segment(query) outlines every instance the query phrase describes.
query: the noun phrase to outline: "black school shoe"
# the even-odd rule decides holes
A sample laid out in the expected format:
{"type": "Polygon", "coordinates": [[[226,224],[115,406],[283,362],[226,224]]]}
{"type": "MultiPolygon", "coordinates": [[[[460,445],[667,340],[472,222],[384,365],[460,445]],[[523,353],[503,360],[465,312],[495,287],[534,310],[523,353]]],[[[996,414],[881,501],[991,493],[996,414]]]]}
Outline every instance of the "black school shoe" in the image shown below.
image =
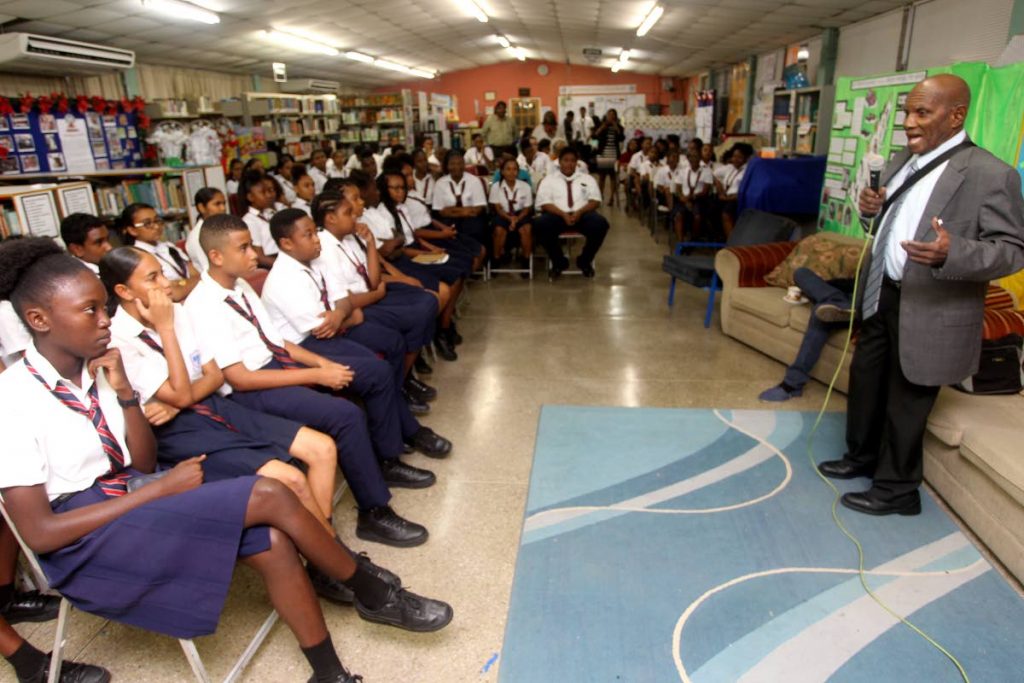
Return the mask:
{"type": "Polygon", "coordinates": [[[581,272],[582,275],[587,278],[591,278],[595,277],[595,271],[593,267],[592,263],[584,263],[581,257],[578,257],[576,261],[577,266],[581,272]]]}
{"type": "Polygon", "coordinates": [[[399,458],[380,460],[380,467],[385,481],[389,487],[420,489],[429,487],[436,483],[436,477],[432,472],[403,463],[399,458]]]}
{"type": "MultiPolygon", "coordinates": [[[[111,673],[102,667],[65,660],[61,664],[59,683],[108,683],[111,679],[111,673]]],[[[18,677],[19,683],[44,683],[48,680],[49,668],[51,661],[51,654],[47,654],[44,658],[42,667],[30,677],[24,678],[18,677]]]]}
{"type": "Polygon", "coordinates": [[[455,352],[454,345],[450,341],[446,330],[438,330],[434,342],[437,355],[446,361],[452,362],[458,359],[457,353],[455,352]]]}
{"type": "Polygon", "coordinates": [[[436,399],[438,394],[437,389],[423,382],[411,374],[406,377],[404,384],[405,391],[420,401],[425,403],[436,399]]]}
{"type": "Polygon", "coordinates": [[[60,597],[42,594],[37,591],[17,592],[6,605],[0,606],[0,614],[8,623],[13,624],[25,622],[45,622],[55,619],[58,614],[60,603],[60,597]]]}
{"type": "MultiPolygon", "coordinates": [[[[311,582],[316,593],[320,597],[341,605],[351,605],[354,601],[354,592],[342,582],[328,576],[309,563],[306,568],[311,582]]],[[[388,570],[373,563],[368,555],[364,552],[352,555],[360,568],[391,586],[395,588],[401,588],[402,584],[400,577],[388,570]]]]}
{"type": "Polygon", "coordinates": [[[390,506],[380,506],[359,512],[356,533],[357,537],[369,541],[397,547],[412,547],[421,545],[427,541],[429,534],[425,527],[405,519],[397,515],[390,506]]]}
{"type": "Polygon", "coordinates": [[[357,611],[364,620],[393,626],[415,632],[432,632],[444,628],[453,619],[453,611],[450,605],[444,602],[423,597],[412,593],[404,589],[392,587],[389,591],[387,603],[375,611],[363,606],[357,598],[354,603],[357,611]]]}
{"type": "Polygon", "coordinates": [[[414,415],[425,415],[430,413],[430,406],[424,400],[412,393],[404,386],[401,390],[401,397],[406,403],[410,412],[414,415]]]}
{"type": "Polygon", "coordinates": [[[426,360],[421,353],[417,357],[414,366],[415,372],[419,375],[428,375],[432,374],[433,369],[426,360]]]}
{"type": "Polygon", "coordinates": [[[459,334],[457,330],[457,326],[454,320],[452,320],[450,327],[448,331],[449,336],[449,340],[453,346],[461,345],[463,342],[463,337],[459,334]]]}
{"type": "Polygon", "coordinates": [[[449,455],[452,449],[452,445],[450,441],[434,432],[429,427],[421,426],[409,442],[412,447],[428,457],[440,459],[445,458],[449,455]]]}
{"type": "MultiPolygon", "coordinates": [[[[337,676],[330,680],[330,683],[361,683],[365,679],[360,675],[354,675],[349,672],[343,667],[341,672],[337,676]]],[[[307,683],[317,683],[317,676],[314,674],[308,681],[307,683]]]]}

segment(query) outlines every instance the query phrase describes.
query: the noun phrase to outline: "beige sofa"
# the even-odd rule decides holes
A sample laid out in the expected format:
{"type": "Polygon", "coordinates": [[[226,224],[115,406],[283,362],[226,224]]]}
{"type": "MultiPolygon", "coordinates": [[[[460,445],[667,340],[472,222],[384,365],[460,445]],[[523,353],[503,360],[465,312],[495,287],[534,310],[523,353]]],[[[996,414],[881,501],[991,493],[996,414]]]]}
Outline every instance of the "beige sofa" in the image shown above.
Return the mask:
{"type": "MultiPolygon", "coordinates": [[[[1018,580],[1024,582],[1024,447],[1024,397],[1020,396],[976,396],[944,387],[930,417],[924,443],[925,479],[1018,580]]],[[[768,286],[762,279],[792,250],[791,242],[725,249],[717,253],[715,265],[723,286],[720,317],[724,333],[786,364],[793,361],[810,317],[809,305],[795,306],[782,301],[783,288],[768,286]]],[[[834,331],[811,376],[827,384],[842,356],[846,331],[834,331]]],[[[997,337],[1024,325],[1024,315],[1006,311],[1002,304],[986,304],[986,334],[997,337]]],[[[848,386],[848,357],[837,381],[837,388],[845,393],[848,386]]],[[[855,242],[852,238],[836,237],[837,241],[855,242]]]]}

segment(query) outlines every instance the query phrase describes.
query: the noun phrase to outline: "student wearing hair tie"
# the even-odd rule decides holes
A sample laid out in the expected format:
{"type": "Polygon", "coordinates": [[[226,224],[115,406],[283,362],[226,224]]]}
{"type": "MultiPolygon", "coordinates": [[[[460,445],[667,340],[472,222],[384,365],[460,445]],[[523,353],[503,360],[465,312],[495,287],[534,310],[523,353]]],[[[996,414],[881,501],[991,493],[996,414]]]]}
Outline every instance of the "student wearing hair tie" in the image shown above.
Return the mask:
{"type": "Polygon", "coordinates": [[[160,263],[164,274],[171,283],[173,301],[182,302],[197,284],[199,273],[186,254],[176,246],[164,239],[164,221],[158,215],[154,208],[147,204],[135,203],[126,207],[121,215],[121,239],[125,245],[134,246],[153,255],[160,263]]]}

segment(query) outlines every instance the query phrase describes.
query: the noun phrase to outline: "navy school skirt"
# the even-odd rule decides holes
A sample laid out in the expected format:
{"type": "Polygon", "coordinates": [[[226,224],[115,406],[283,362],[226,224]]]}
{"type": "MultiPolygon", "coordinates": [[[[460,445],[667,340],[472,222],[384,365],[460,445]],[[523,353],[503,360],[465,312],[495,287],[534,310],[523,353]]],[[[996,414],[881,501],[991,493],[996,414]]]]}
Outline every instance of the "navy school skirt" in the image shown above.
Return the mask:
{"type": "Polygon", "coordinates": [[[153,430],[157,440],[159,463],[172,466],[183,460],[203,454],[208,455],[203,464],[205,482],[211,482],[254,474],[268,462],[276,459],[287,463],[293,461],[288,451],[302,425],[297,422],[252,410],[240,404],[213,394],[201,402],[226,420],[239,431],[233,431],[211,419],[190,410],[183,410],[171,421],[153,430]]]}
{"type": "MultiPolygon", "coordinates": [[[[135,509],[61,549],[39,557],[41,565],[53,588],[60,591],[75,607],[98,616],[178,638],[192,638],[214,633],[228,592],[237,559],[259,554],[270,549],[269,526],[244,528],[245,512],[257,477],[243,477],[203,485],[181,494],[162,498],[135,509]]],[[[60,513],[109,500],[95,485],[54,506],[54,512],[60,513]]],[[[142,473],[129,469],[136,477],[142,473]]]]}

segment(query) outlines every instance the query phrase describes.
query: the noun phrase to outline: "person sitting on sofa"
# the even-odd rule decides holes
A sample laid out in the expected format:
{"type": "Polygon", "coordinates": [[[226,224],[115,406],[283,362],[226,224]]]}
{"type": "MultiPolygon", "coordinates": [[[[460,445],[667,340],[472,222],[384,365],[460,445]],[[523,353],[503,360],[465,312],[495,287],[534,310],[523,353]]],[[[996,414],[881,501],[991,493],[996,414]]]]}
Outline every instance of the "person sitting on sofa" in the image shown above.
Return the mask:
{"type": "Polygon", "coordinates": [[[782,402],[802,395],[803,388],[809,380],[811,371],[818,360],[831,332],[836,326],[849,324],[852,306],[850,297],[854,281],[850,279],[835,279],[827,281],[809,268],[799,268],[793,274],[793,280],[803,293],[814,305],[801,345],[794,361],[787,369],[783,381],[759,394],[761,401],[782,402]]]}

